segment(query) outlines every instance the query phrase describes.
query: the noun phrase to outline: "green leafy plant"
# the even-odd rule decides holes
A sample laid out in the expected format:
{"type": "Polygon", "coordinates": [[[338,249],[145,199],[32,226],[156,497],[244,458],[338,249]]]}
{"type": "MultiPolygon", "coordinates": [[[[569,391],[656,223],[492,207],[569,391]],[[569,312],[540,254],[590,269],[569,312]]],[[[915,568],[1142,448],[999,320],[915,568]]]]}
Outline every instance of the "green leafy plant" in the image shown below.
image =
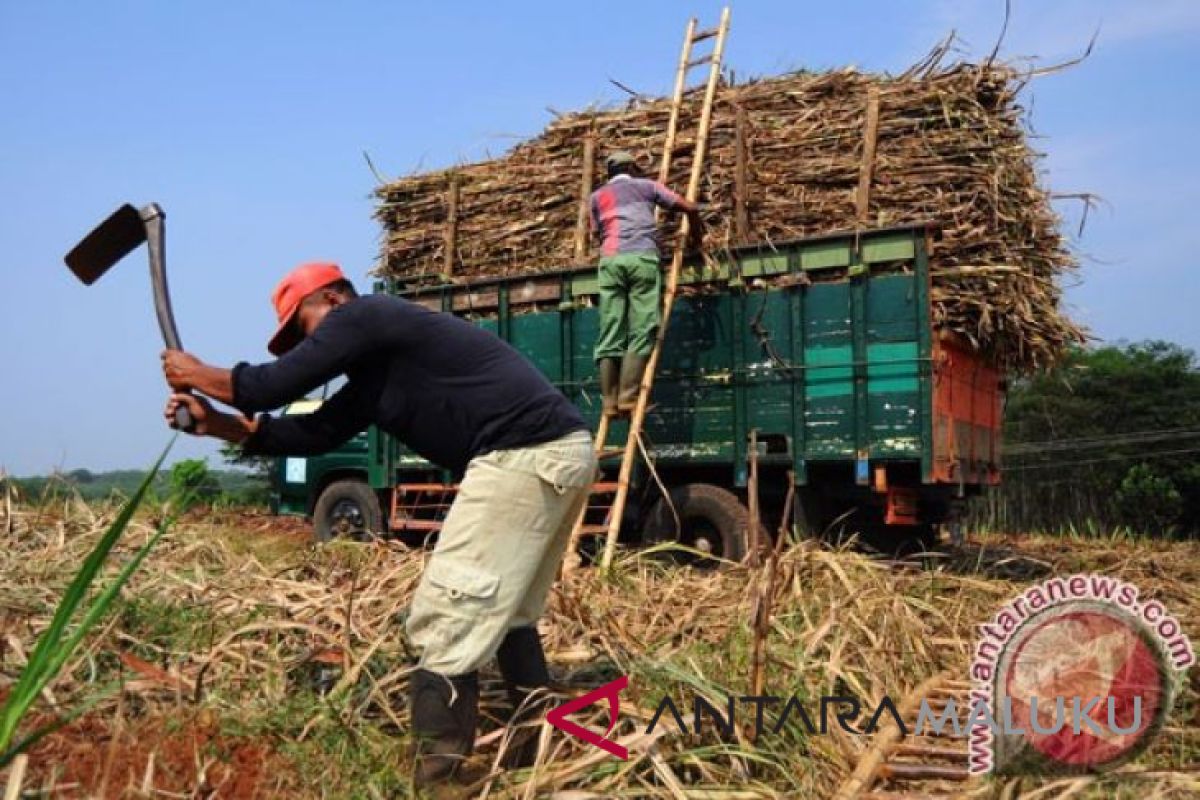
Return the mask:
{"type": "Polygon", "coordinates": [[[221,493],[220,484],[204,459],[186,459],[178,462],[172,466],[169,476],[169,484],[172,495],[188,507],[197,502],[213,502],[221,493]]]}
{"type": "Polygon", "coordinates": [[[86,636],[96,625],[118,597],[120,591],[173,522],[173,516],[164,516],[151,537],[140,547],[112,581],[85,607],[88,594],[109,555],[143,502],[150,487],[173,443],[172,439],[133,495],[122,507],[74,577],[57,607],[50,624],[39,638],[28,661],[0,710],[0,767],[5,766],[18,754],[46,735],[85,711],[86,707],[37,730],[14,743],[19,726],[36,699],[58,674],[86,636]],[[82,615],[73,630],[69,629],[70,622],[82,608],[82,615]]]}
{"type": "Polygon", "coordinates": [[[1129,469],[1113,497],[1113,502],[1119,516],[1128,524],[1150,532],[1168,531],[1178,519],[1183,507],[1183,499],[1171,480],[1158,474],[1145,464],[1138,464],[1129,469]]]}
{"type": "Polygon", "coordinates": [[[221,456],[226,463],[235,468],[237,472],[227,472],[223,483],[225,504],[232,506],[267,506],[270,500],[270,493],[273,472],[277,461],[276,457],[246,455],[240,445],[226,442],[220,449],[221,456]],[[238,481],[231,480],[232,476],[237,476],[238,481]]]}

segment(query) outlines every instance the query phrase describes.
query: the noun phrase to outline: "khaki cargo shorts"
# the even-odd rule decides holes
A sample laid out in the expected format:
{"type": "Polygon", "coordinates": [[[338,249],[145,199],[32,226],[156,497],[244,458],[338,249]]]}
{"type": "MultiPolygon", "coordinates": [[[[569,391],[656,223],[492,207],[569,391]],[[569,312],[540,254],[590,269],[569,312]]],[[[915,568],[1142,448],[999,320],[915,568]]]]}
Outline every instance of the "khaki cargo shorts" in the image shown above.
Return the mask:
{"type": "Polygon", "coordinates": [[[586,501],[597,470],[591,435],[581,431],[541,445],[489,453],[471,460],[411,603],[406,628],[410,641],[421,650],[420,667],[446,676],[473,672],[493,657],[508,629],[534,624],[541,615],[580,510],[586,501]]]}

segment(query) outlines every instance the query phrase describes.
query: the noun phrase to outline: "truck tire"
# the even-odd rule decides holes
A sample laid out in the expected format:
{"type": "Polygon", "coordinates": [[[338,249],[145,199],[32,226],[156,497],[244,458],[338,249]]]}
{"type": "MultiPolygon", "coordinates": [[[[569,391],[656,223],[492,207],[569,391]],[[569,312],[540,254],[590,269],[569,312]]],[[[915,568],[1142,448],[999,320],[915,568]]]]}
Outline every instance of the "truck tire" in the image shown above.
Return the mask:
{"type": "Polygon", "coordinates": [[[313,520],[316,539],[322,543],[337,539],[365,540],[370,533],[379,533],[383,531],[382,514],[379,500],[374,491],[361,479],[340,479],[331,483],[321,492],[314,509],[313,520]]]}
{"type": "MultiPolygon", "coordinates": [[[[746,553],[749,516],[748,508],[731,491],[710,484],[694,483],[677,487],[670,492],[670,505],[663,499],[658,500],[652,508],[642,529],[642,540],[647,543],[676,542],[726,560],[740,561],[746,553]],[[670,508],[672,504],[679,517],[678,531],[675,515],[670,508]]],[[[673,557],[680,563],[703,563],[708,559],[689,553],[678,553],[673,557]]]]}

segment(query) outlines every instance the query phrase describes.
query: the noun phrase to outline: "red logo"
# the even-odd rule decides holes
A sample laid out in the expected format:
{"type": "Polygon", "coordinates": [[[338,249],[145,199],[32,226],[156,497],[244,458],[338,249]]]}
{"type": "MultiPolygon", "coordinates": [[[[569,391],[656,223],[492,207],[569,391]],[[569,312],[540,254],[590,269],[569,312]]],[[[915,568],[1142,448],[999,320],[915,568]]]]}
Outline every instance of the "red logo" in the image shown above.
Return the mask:
{"type": "Polygon", "coordinates": [[[1161,648],[1136,620],[1117,608],[1092,601],[1076,601],[1056,608],[1017,630],[1002,659],[997,679],[997,696],[1008,700],[1014,722],[1024,734],[1004,737],[997,742],[1000,766],[1008,768],[1039,765],[1046,771],[1068,772],[1109,767],[1125,761],[1142,751],[1161,727],[1171,702],[1167,663],[1161,648]]]}
{"type": "Polygon", "coordinates": [[[623,676],[568,702],[550,711],[547,715],[547,721],[552,725],[623,760],[628,760],[628,749],[606,737],[616,724],[619,707],[619,692],[628,685],[628,676],[623,676]],[[571,714],[594,703],[601,699],[607,699],[609,706],[609,721],[603,737],[565,718],[567,714],[571,714]]]}

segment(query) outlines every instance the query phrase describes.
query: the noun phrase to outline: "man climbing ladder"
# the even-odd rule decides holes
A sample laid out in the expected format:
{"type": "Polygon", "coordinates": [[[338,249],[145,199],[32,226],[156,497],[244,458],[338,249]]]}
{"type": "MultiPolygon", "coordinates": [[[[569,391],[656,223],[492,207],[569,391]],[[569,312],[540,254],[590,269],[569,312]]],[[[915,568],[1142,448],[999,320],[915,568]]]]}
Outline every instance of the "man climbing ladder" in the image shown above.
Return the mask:
{"type": "Polygon", "coordinates": [[[694,238],[701,229],[697,206],[658,182],[639,177],[634,155],[618,150],[605,159],[608,182],[590,196],[590,212],[593,229],[601,237],[601,257],[599,261],[600,330],[595,352],[600,376],[604,415],[624,415],[633,412],[644,369],[655,342],[660,320],[660,295],[662,282],[655,208],[687,213],[694,238]]]}
{"type": "MultiPolygon", "coordinates": [[[[611,565],[629,491],[634,461],[639,450],[642,428],[648,407],[658,361],[674,301],[683,259],[684,239],[698,231],[697,197],[704,168],[713,107],[730,20],[730,9],[726,6],[716,28],[698,31],[696,18],[690,19],[686,30],[675,83],[659,175],[658,188],[636,208],[646,212],[654,204],[678,208],[689,213],[680,228],[680,240],[674,249],[661,304],[661,312],[655,310],[650,345],[632,353],[625,375],[617,374],[612,357],[620,351],[596,347],[600,374],[603,394],[609,399],[619,377],[625,402],[617,402],[618,413],[624,407],[630,419],[624,447],[616,451],[622,455],[615,484],[604,482],[593,485],[591,497],[612,495],[611,505],[597,507],[591,503],[581,511],[573,531],[571,551],[575,553],[580,535],[606,531],[606,543],[600,566],[606,569],[611,565]],[[676,147],[680,111],[684,101],[687,74],[690,69],[702,65],[708,66],[698,123],[692,143],[692,159],[686,194],[681,198],[660,185],[667,180],[676,147]],[[694,45],[709,39],[715,40],[710,54],[692,59],[694,45]],[[599,526],[584,523],[589,509],[604,510],[605,523],[599,526]],[[669,202],[658,202],[657,193],[660,189],[669,202]]],[[[602,459],[612,453],[607,444],[610,422],[618,415],[603,413],[596,434],[597,455],[602,459]]],[[[597,210],[602,193],[615,181],[611,180],[593,199],[593,222],[599,223],[604,209],[597,210]]],[[[600,279],[602,331],[604,327],[605,279],[602,271],[600,279]]],[[[618,209],[610,213],[618,232],[625,221],[618,209]]],[[[605,399],[606,412],[615,400],[605,399]]],[[[649,294],[658,295],[656,282],[649,294]]],[[[648,231],[652,238],[656,232],[651,224],[648,231]]],[[[653,279],[658,280],[657,267],[653,279]]]]}

